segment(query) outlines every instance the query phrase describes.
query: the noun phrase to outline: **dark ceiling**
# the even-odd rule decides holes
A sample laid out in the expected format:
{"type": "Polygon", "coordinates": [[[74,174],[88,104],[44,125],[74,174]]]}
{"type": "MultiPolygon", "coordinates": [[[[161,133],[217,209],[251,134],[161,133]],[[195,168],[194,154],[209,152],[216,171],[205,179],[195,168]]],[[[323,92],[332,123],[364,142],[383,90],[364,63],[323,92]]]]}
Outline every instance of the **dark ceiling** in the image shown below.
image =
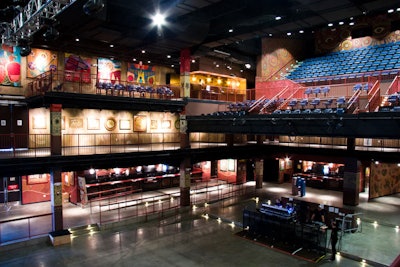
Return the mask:
{"type": "MultiPolygon", "coordinates": [[[[387,12],[388,8],[398,9],[400,5],[398,0],[333,0],[282,0],[278,1],[264,0],[104,0],[105,7],[97,13],[88,15],[83,12],[83,7],[87,0],[58,0],[57,2],[73,2],[73,4],[56,16],[55,27],[60,33],[56,40],[44,40],[43,35],[46,28],[41,29],[31,37],[31,46],[95,56],[113,58],[130,62],[134,59],[146,62],[150,60],[152,64],[178,67],[180,51],[185,48],[190,48],[193,57],[212,57],[226,60],[238,65],[249,63],[254,64],[261,53],[261,37],[312,38],[311,32],[332,22],[336,24],[341,21],[348,23],[350,18],[387,12]],[[165,13],[167,24],[160,30],[152,26],[151,16],[157,10],[165,13]],[[286,32],[292,32],[292,36],[287,36],[286,32]],[[283,17],[276,21],[276,16],[283,17]],[[216,49],[225,53],[215,52],[216,49]],[[300,34],[300,29],[305,32],[300,34]]],[[[28,1],[2,0],[0,4],[0,22],[10,22],[18,12],[17,6],[25,6],[28,1]]]]}

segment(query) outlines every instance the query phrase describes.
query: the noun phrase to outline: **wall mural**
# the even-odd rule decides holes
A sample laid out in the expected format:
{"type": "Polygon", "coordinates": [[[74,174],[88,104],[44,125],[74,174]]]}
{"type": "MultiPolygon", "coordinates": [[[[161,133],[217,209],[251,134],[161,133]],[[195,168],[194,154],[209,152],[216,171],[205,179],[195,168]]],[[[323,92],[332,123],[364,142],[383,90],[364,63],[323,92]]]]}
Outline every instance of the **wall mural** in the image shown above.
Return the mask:
{"type": "Polygon", "coordinates": [[[154,66],[144,65],[140,62],[137,64],[132,63],[128,64],[127,79],[129,82],[142,83],[154,84],[155,80],[155,68],[154,66]]]}
{"type": "Polygon", "coordinates": [[[0,85],[13,86],[18,87],[16,86],[21,86],[21,57],[19,54],[19,48],[6,45],[2,44],[0,51],[0,85]]]}
{"type": "Polygon", "coordinates": [[[400,192],[400,167],[395,164],[380,163],[378,164],[372,164],[371,167],[370,183],[369,190],[369,198],[374,198],[387,195],[398,193],[400,192]]]}
{"type": "Polygon", "coordinates": [[[84,58],[78,55],[66,53],[65,56],[65,67],[64,65],[65,73],[65,79],[68,81],[80,82],[89,83],[91,82],[91,59],[89,58],[84,58]]]}
{"type": "Polygon", "coordinates": [[[99,82],[104,82],[119,83],[121,80],[121,63],[120,61],[110,60],[112,59],[99,58],[98,61],[98,78],[99,82]]]}
{"type": "Polygon", "coordinates": [[[350,26],[338,28],[334,30],[330,28],[316,32],[316,53],[318,54],[330,52],[347,50],[376,45],[400,41],[400,30],[398,30],[391,32],[391,22],[386,15],[382,15],[371,18],[367,17],[363,18],[357,21],[356,26],[350,27],[350,26]],[[356,32],[364,32],[367,36],[358,38],[352,38],[351,35],[356,32]]]}
{"type": "Polygon", "coordinates": [[[57,62],[58,62],[56,53],[48,50],[32,48],[31,54],[27,56],[27,76],[28,78],[32,78],[51,70],[57,70],[57,62]]]}

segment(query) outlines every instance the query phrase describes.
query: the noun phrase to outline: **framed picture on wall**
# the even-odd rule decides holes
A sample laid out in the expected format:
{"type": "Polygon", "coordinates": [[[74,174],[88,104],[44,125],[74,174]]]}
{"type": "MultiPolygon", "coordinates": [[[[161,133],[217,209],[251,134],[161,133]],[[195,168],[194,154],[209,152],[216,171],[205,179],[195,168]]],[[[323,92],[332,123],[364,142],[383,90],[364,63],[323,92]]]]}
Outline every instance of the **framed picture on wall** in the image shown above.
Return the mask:
{"type": "Polygon", "coordinates": [[[154,130],[158,129],[158,121],[156,120],[151,120],[150,125],[150,129],[154,130]]]}
{"type": "Polygon", "coordinates": [[[33,129],[46,129],[47,127],[46,121],[45,118],[41,117],[33,117],[33,129]]]}
{"type": "Polygon", "coordinates": [[[163,120],[162,123],[162,129],[171,129],[171,120],[163,120]]]}
{"type": "Polygon", "coordinates": [[[147,120],[146,116],[145,116],[137,115],[139,116],[134,116],[134,131],[136,131],[141,132],[146,131],[147,127],[147,120]]]}
{"type": "Polygon", "coordinates": [[[100,120],[98,119],[88,118],[87,121],[87,129],[90,130],[99,130],[100,128],[100,120]]]}
{"type": "Polygon", "coordinates": [[[130,120],[122,119],[120,120],[119,121],[119,129],[122,130],[130,130],[131,128],[131,122],[130,120]]]}
{"type": "Polygon", "coordinates": [[[81,118],[70,118],[69,121],[69,128],[75,128],[73,129],[83,128],[83,119],[81,118]]]}

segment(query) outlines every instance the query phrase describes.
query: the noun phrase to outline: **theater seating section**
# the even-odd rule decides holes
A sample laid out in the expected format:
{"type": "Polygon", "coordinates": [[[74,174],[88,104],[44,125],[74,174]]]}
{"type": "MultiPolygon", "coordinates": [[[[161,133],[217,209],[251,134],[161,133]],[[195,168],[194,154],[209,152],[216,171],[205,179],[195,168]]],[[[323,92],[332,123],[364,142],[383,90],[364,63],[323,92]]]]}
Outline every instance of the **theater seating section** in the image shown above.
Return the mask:
{"type": "MultiPolygon", "coordinates": [[[[261,101],[254,100],[228,104],[228,108],[232,115],[239,111],[244,112],[271,114],[307,114],[330,113],[342,114],[348,112],[347,108],[349,107],[354,99],[359,96],[368,96],[374,85],[373,81],[385,79],[389,81],[400,74],[400,43],[396,42],[344,51],[330,53],[321,57],[311,58],[298,63],[288,74],[285,78],[290,79],[299,84],[307,84],[311,83],[315,86],[301,87],[296,93],[296,97],[286,99],[277,96],[270,99],[264,99],[261,101]],[[346,84],[349,89],[344,96],[340,94],[337,89],[332,93],[332,85],[337,85],[346,84]],[[338,83],[333,82],[333,80],[344,80],[338,83]],[[355,78],[351,84],[352,78],[355,78]]],[[[386,97],[377,111],[396,111],[400,112],[400,91],[386,97]]],[[[380,94],[383,98],[387,92],[380,91],[380,94]]],[[[223,112],[217,115],[223,115],[223,112]]]]}
{"type": "Polygon", "coordinates": [[[302,83],[307,82],[316,82],[333,80],[339,78],[347,78],[347,79],[380,75],[384,76],[389,75],[396,75],[400,67],[400,46],[399,42],[379,45],[337,52],[333,52],[320,57],[310,58],[300,62],[289,72],[286,78],[302,83]]]}

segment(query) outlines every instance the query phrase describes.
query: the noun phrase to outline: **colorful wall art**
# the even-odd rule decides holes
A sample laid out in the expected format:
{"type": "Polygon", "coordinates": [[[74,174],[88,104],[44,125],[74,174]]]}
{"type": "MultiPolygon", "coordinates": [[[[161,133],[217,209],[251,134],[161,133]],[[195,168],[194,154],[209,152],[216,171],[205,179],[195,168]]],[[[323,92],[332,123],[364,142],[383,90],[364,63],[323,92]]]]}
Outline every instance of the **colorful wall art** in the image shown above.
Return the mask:
{"type": "Polygon", "coordinates": [[[68,81],[80,82],[89,83],[91,82],[91,59],[89,58],[84,58],[78,55],[65,53],[65,79],[68,81]]]}
{"type": "Polygon", "coordinates": [[[128,64],[127,81],[137,83],[143,83],[154,84],[155,80],[155,66],[143,65],[142,62],[136,63],[138,64],[132,63],[128,64]]]}
{"type": "Polygon", "coordinates": [[[51,70],[57,70],[57,54],[54,52],[48,50],[32,48],[31,54],[27,56],[27,77],[32,78],[51,70]]]}
{"type": "Polygon", "coordinates": [[[120,61],[110,60],[112,59],[99,58],[98,61],[98,78],[99,82],[104,82],[119,83],[121,80],[121,63],[120,61]]]}
{"type": "Polygon", "coordinates": [[[0,51],[0,85],[12,86],[16,86],[16,87],[21,85],[21,58],[19,54],[19,48],[6,45],[2,44],[0,51]]]}

